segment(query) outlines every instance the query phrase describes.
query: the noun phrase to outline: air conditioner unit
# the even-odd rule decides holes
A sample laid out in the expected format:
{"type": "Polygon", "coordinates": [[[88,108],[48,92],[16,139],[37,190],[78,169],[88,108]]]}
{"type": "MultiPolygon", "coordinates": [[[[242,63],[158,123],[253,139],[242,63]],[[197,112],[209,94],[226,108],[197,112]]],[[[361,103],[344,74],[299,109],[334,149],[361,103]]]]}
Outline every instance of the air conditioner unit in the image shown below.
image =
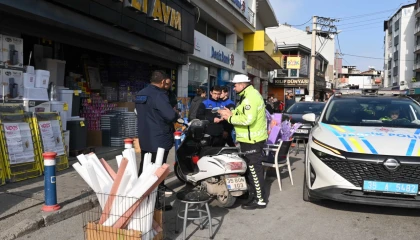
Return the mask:
{"type": "Polygon", "coordinates": [[[405,81],[400,81],[400,86],[404,86],[405,85],[405,81]]]}

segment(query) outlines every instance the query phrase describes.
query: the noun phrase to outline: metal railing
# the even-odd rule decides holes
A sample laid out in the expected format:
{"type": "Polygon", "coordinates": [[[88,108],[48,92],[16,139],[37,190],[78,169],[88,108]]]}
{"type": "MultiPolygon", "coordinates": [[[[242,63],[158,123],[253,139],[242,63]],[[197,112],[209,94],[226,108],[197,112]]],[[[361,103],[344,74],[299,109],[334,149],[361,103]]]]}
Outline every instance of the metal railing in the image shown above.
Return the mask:
{"type": "Polygon", "coordinates": [[[416,45],[415,46],[415,50],[416,52],[420,50],[420,44],[416,45]]]}
{"type": "Polygon", "coordinates": [[[420,69],[420,62],[415,62],[413,66],[413,70],[415,70],[420,69]]]}
{"type": "Polygon", "coordinates": [[[252,26],[254,26],[255,18],[255,14],[249,7],[248,9],[248,15],[246,19],[252,26]]]}
{"type": "Polygon", "coordinates": [[[416,24],[415,26],[415,30],[414,28],[415,31],[415,34],[420,32],[420,24],[416,24]]]}

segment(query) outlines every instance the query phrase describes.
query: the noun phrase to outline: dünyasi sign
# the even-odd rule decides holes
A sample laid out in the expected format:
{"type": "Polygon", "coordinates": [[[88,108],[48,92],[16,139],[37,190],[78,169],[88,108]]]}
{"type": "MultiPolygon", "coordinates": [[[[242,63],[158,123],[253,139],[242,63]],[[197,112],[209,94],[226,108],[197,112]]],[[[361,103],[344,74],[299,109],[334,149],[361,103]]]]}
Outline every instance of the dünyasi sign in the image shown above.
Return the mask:
{"type": "Polygon", "coordinates": [[[305,78],[297,78],[289,79],[279,78],[275,78],[273,79],[273,83],[275,86],[294,87],[304,87],[308,86],[309,82],[309,79],[305,78]]]}

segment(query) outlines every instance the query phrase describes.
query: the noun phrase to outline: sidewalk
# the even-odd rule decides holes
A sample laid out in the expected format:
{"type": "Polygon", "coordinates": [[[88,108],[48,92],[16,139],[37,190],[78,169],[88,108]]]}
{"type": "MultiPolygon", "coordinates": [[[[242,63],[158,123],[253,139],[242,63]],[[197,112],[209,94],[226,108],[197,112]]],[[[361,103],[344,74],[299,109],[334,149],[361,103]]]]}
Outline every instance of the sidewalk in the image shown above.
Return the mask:
{"type": "MultiPolygon", "coordinates": [[[[71,165],[78,160],[72,157],[69,161],[70,168],[57,173],[57,194],[58,202],[61,207],[59,211],[48,213],[42,212],[41,208],[44,203],[44,176],[15,183],[9,183],[0,187],[0,239],[5,240],[14,239],[43,227],[51,225],[77,215],[96,206],[97,202],[87,201],[86,196],[82,196],[82,192],[91,190],[88,186],[71,165]]],[[[116,171],[117,167],[115,156],[120,155],[123,149],[105,153],[97,151],[98,158],[104,158],[116,171]]],[[[171,173],[167,178],[173,177],[174,149],[169,152],[168,163],[171,168],[171,173]]],[[[140,160],[139,153],[137,157],[138,167],[140,160]]],[[[85,192],[85,195],[90,193],[85,192]]]]}

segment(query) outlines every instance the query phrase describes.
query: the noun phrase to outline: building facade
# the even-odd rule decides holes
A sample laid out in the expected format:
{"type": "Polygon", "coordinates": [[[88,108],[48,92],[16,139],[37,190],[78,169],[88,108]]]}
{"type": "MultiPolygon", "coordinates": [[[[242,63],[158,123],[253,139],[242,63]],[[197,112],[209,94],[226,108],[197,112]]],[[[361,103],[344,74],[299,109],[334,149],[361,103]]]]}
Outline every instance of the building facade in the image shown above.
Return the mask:
{"type": "MultiPolygon", "coordinates": [[[[276,69],[273,80],[269,85],[268,94],[280,100],[284,100],[286,95],[291,95],[298,101],[303,97],[308,94],[308,90],[310,71],[310,61],[311,49],[300,44],[290,44],[286,45],[278,45],[277,48],[283,55],[283,69],[276,69]],[[300,61],[298,65],[292,66],[292,62],[299,61],[299,59],[295,60],[298,55],[300,57],[300,61]]],[[[326,93],[331,91],[331,84],[329,84],[327,88],[326,74],[329,64],[328,60],[321,54],[317,53],[315,64],[315,71],[314,100],[323,100],[326,93]]]]}
{"type": "MultiPolygon", "coordinates": [[[[300,44],[310,49],[312,41],[310,32],[294,28],[288,25],[280,25],[276,28],[267,29],[267,33],[274,42],[278,45],[300,44]]],[[[326,81],[333,81],[334,77],[335,41],[334,35],[331,35],[329,39],[320,36],[316,41],[316,49],[329,63],[326,70],[326,81]]]]}
{"type": "Polygon", "coordinates": [[[385,33],[384,42],[384,56],[385,60],[384,67],[384,87],[387,88],[398,89],[403,90],[411,88],[412,84],[412,80],[415,75],[414,72],[418,69],[420,72],[420,64],[416,64],[420,61],[420,56],[418,59],[414,54],[416,48],[420,48],[420,37],[415,37],[414,34],[416,27],[420,24],[416,23],[415,9],[415,4],[408,4],[410,5],[405,5],[398,9],[394,15],[384,23],[384,29],[385,33]]]}
{"type": "MultiPolygon", "coordinates": [[[[274,46],[274,43],[268,38],[260,38],[255,41],[254,37],[262,32],[265,36],[265,28],[278,25],[275,14],[268,0],[237,0],[213,1],[191,0],[198,12],[194,32],[194,52],[189,56],[188,64],[179,67],[178,78],[180,82],[180,86],[178,92],[178,96],[183,96],[194,97],[196,88],[203,87],[210,89],[215,85],[227,85],[233,78],[234,74],[248,74],[250,77],[254,86],[263,93],[268,79],[268,71],[275,69],[280,68],[280,61],[273,60],[274,56],[274,47],[270,49],[260,48],[260,46],[268,42],[268,45],[274,46]],[[262,62],[260,58],[265,59],[262,62]]],[[[234,94],[230,95],[233,99],[234,94]]]]}

